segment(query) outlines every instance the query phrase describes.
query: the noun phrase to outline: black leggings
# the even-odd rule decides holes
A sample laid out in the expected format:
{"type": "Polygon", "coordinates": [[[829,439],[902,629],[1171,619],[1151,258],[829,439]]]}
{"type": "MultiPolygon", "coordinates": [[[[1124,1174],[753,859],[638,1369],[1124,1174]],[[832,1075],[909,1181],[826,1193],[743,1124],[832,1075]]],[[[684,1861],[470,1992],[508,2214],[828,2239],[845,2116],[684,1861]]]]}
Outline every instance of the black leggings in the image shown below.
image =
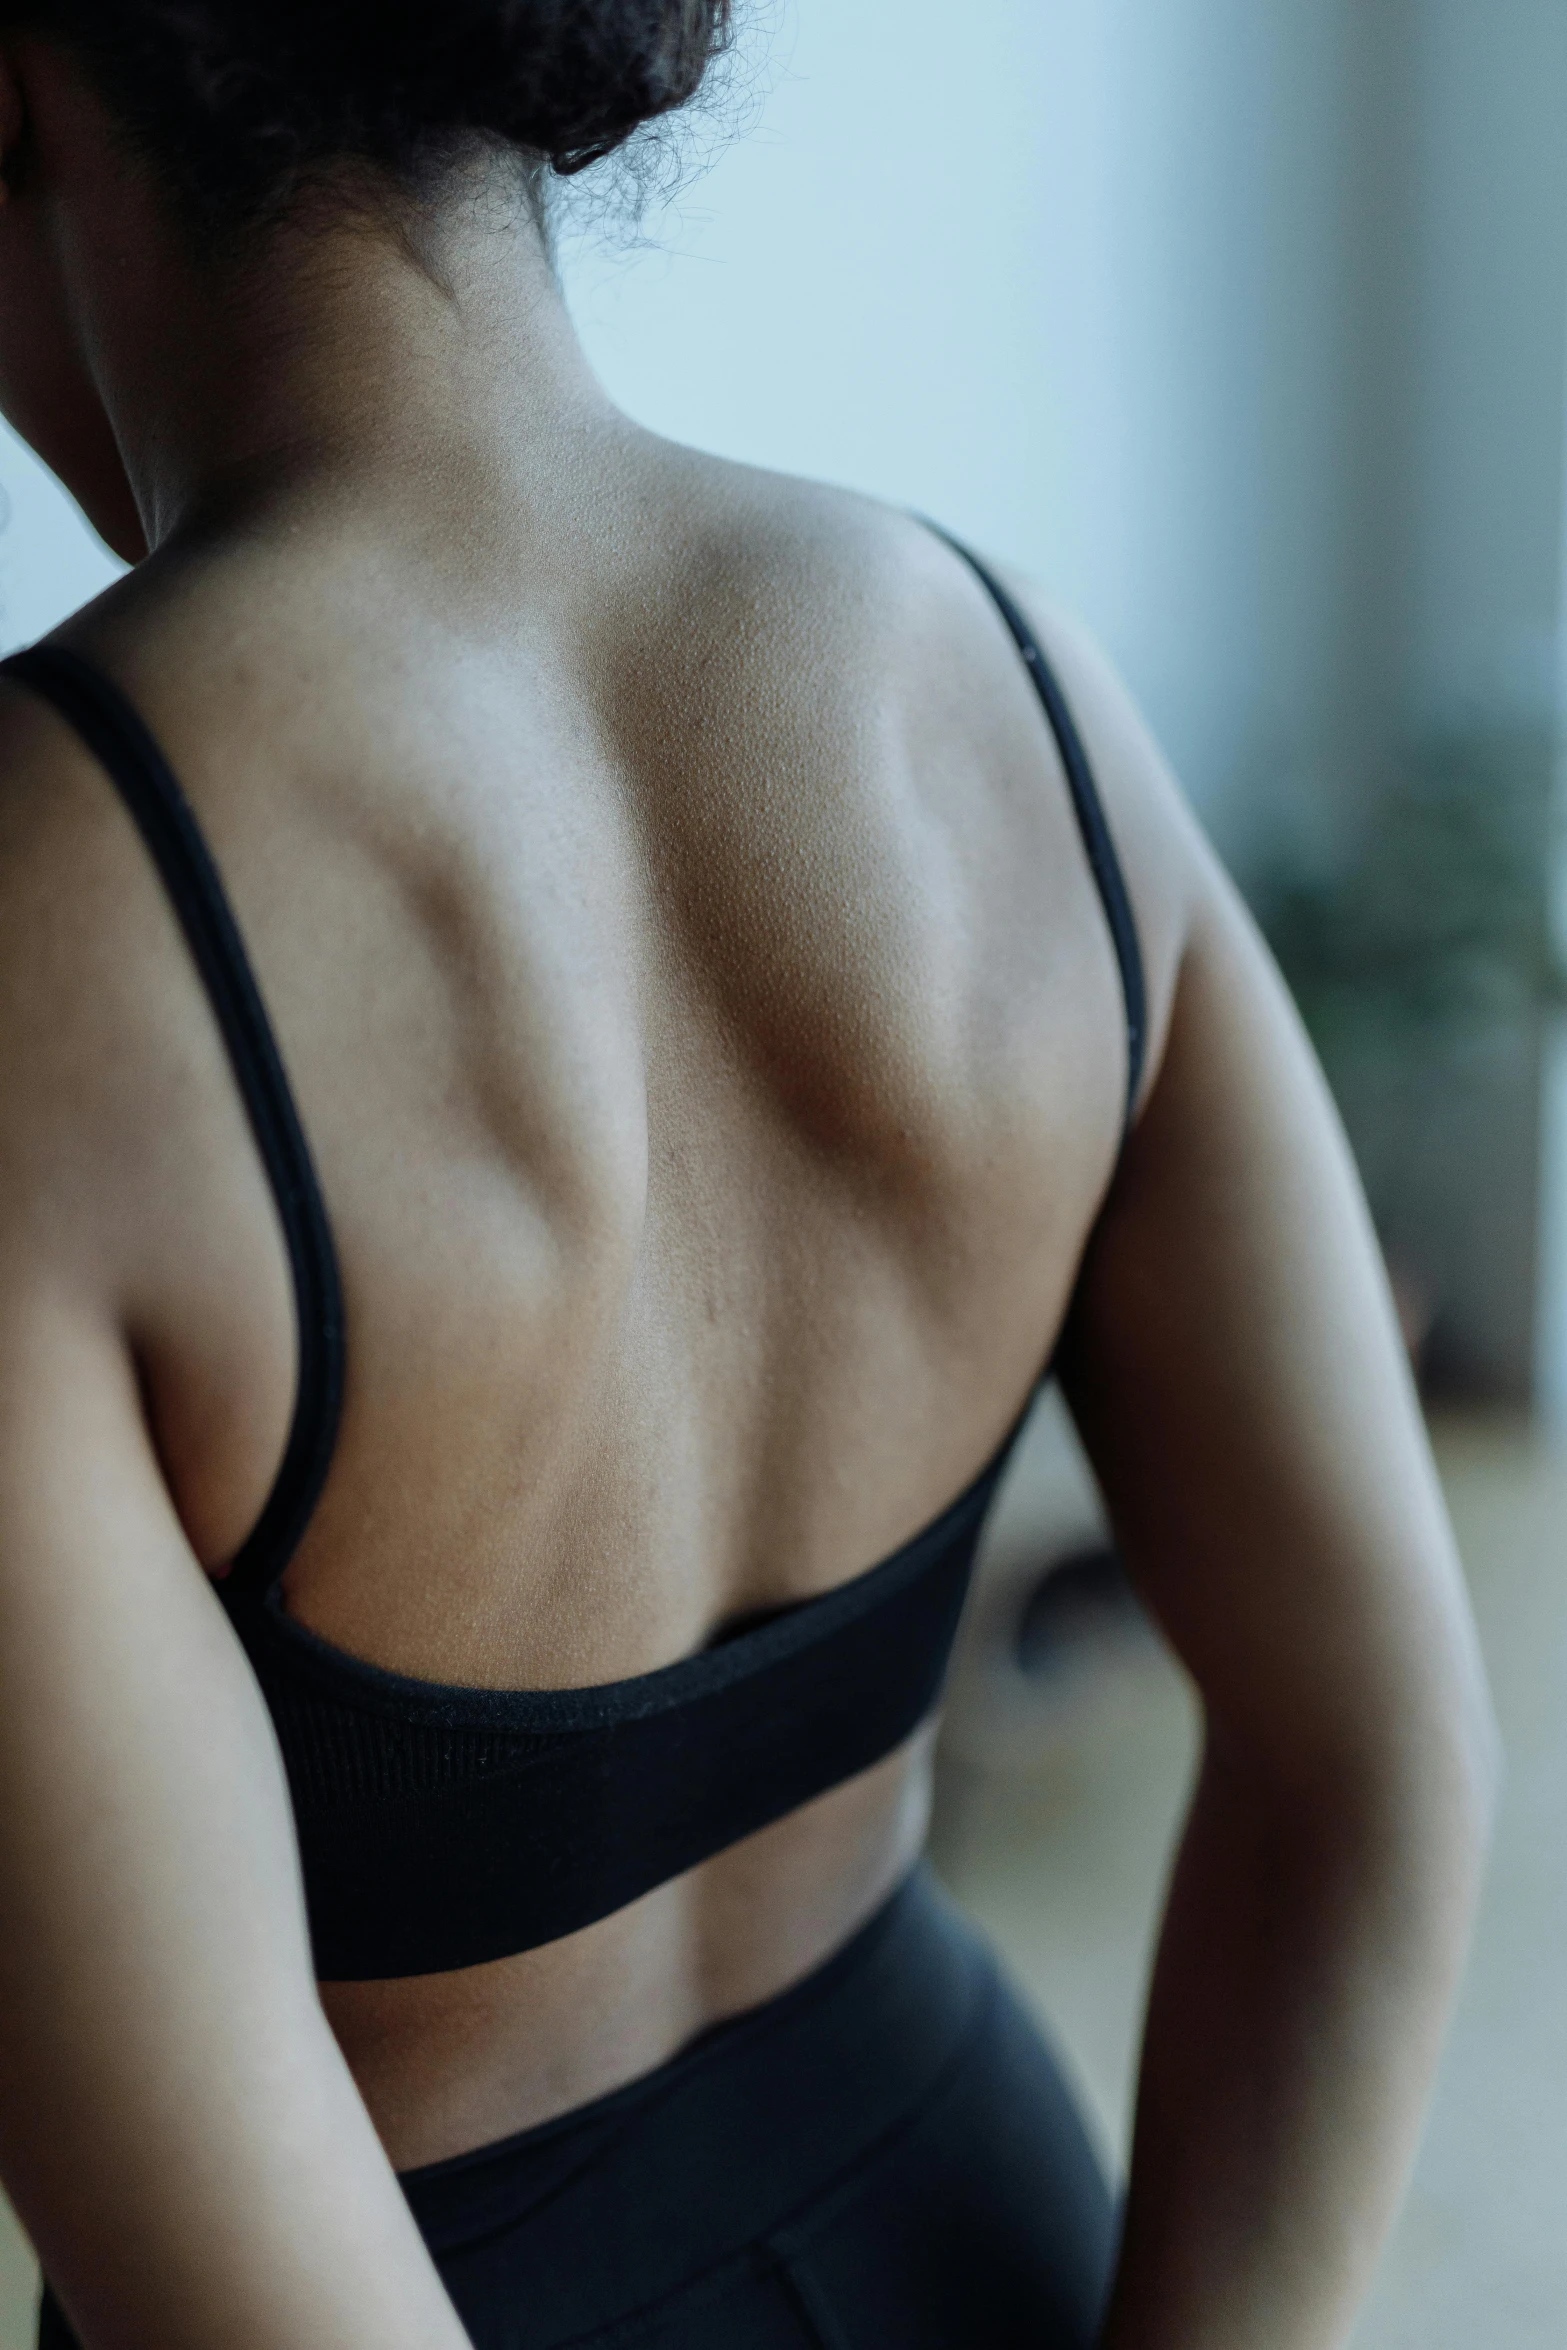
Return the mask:
{"type": "MultiPolygon", "coordinates": [[[[921,1871],[829,1962],[785,1995],[707,2034],[671,2062],[619,2092],[518,2137],[404,2177],[406,2196],[477,2350],[589,2350],[948,2350],[1090,2350],[1103,2304],[1116,2233],[1111,2199],[1056,2066],[983,1944],[921,1871]]],[[[46,2301],[39,2350],[69,2350],[71,2335],[46,2301]]]]}

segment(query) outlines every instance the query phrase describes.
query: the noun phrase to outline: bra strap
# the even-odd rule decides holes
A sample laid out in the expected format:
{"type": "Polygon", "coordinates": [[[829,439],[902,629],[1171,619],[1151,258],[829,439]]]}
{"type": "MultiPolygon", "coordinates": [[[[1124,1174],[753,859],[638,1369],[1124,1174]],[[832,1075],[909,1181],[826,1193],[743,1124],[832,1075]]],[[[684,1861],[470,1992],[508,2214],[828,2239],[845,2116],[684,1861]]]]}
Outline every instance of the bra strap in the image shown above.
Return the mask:
{"type": "Polygon", "coordinates": [[[1130,1128],[1140,1088],[1147,1048],[1147,1004],[1144,966],[1130,896],[1087,753],[1063,690],[1030,622],[994,574],[969,548],[933,522],[926,525],[964,560],[993,600],[1019,649],[1046,714],[1062,760],[1086,854],[1103,906],[1119,968],[1125,1006],[1128,1046],[1128,1064],[1124,1130],[1130,1128]]]}
{"type": "Polygon", "coordinates": [[[325,1205],[280,1052],[223,884],[187,799],[155,739],[125,694],[82,656],[60,645],[41,645],[0,662],[0,673],[41,695],[68,722],[110,777],[158,869],[211,1003],[277,1207],[290,1263],[298,1324],[298,1372],[294,1414],[284,1457],[264,1510],[223,1579],[223,1589],[264,1595],[275,1586],[304,1532],[329,1470],[340,1423],[345,1373],[345,1333],[339,1267],[325,1205]]]}

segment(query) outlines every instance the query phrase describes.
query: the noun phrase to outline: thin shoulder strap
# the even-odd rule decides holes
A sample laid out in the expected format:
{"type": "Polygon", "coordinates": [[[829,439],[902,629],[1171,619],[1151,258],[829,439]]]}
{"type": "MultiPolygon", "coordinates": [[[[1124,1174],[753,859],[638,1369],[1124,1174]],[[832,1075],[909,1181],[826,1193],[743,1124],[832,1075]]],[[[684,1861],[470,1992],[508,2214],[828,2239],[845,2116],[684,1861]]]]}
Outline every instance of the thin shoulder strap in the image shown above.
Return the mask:
{"type": "Polygon", "coordinates": [[[341,1414],[345,1363],[345,1335],[339,1272],[328,1216],[282,1059],[223,884],[186,797],[154,737],[123,692],[83,657],[62,646],[44,644],[0,662],[0,671],[46,699],[74,729],[111,778],[159,871],[213,1009],[277,1206],[291,1267],[298,1324],[298,1380],[292,1426],[280,1470],[260,1517],[231,1566],[223,1588],[264,1594],[276,1584],[304,1532],[332,1461],[341,1414]]]}
{"type": "Polygon", "coordinates": [[[1129,1128],[1140,1088],[1147,1048],[1147,1007],[1145,973],[1135,919],[1122,869],[1086,750],[1064,693],[1029,621],[1003,585],[968,547],[935,524],[926,525],[969,565],[993,600],[1018,647],[1044,709],[1061,756],[1087,858],[1101,898],[1121,976],[1128,1038],[1128,1060],[1125,1123],[1129,1128]]]}

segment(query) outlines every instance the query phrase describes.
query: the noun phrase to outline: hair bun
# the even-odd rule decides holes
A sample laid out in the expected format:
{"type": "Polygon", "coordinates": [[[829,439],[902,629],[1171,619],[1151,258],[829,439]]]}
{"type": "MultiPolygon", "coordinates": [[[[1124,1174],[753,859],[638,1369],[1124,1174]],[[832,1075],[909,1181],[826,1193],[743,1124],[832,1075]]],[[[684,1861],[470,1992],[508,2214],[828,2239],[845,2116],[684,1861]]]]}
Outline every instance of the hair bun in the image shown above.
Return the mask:
{"type": "MultiPolygon", "coordinates": [[[[309,175],[338,160],[359,158],[415,183],[467,137],[508,143],[539,167],[569,175],[617,149],[642,126],[686,104],[729,37],[731,0],[293,0],[42,0],[25,11],[82,48],[116,110],[197,216],[211,227],[274,210],[309,175]]],[[[0,22],[24,12],[0,3],[0,22]]]]}
{"type": "MultiPolygon", "coordinates": [[[[312,48],[335,90],[381,120],[382,129],[475,130],[506,139],[569,173],[612,151],[644,124],[680,107],[694,94],[728,29],[730,0],[391,0],[391,4],[323,7],[305,0],[295,71],[306,73],[312,48]]],[[[277,23],[276,7],[261,12],[261,22],[277,23]]]]}

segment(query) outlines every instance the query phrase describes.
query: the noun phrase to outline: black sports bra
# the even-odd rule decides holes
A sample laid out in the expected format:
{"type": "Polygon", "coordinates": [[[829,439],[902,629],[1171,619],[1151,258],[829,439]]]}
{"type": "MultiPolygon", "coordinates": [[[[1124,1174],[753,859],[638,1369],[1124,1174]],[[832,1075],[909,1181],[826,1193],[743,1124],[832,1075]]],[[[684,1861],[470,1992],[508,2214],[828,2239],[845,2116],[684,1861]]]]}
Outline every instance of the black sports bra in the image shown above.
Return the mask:
{"type": "MultiPolygon", "coordinates": [[[[490,1691],[429,1683],[381,1670],[322,1641],[285,1613],[279,1583],[309,1520],[332,1460],[343,1395],[345,1329],[331,1229],[285,1071],[220,878],[177,780],[135,709],[109,679],[68,648],[44,644],[0,664],[0,672],[47,698],[76,730],[112,778],[157,865],[212,1003],[278,1207],[293,1275],[299,1334],[298,1392],[285,1458],[261,1517],[218,1590],[255,1671],[276,1728],[292,1793],[317,1973],[325,1980],[378,1979],[456,1969],[516,1954],[588,1925],[878,1762],[910,1736],[938,1702],[983,1520],[1018,1432],[936,1521],[874,1569],[661,1670],[617,1683],[558,1691],[490,1691]]],[[[1081,741],[1055,678],[1024,616],[979,561],[958,547],[998,605],[1030,671],[1058,745],[1120,966],[1128,1024],[1128,1117],[1137,1092],[1145,1048],[1144,976],[1127,892],[1081,741]]]]}

